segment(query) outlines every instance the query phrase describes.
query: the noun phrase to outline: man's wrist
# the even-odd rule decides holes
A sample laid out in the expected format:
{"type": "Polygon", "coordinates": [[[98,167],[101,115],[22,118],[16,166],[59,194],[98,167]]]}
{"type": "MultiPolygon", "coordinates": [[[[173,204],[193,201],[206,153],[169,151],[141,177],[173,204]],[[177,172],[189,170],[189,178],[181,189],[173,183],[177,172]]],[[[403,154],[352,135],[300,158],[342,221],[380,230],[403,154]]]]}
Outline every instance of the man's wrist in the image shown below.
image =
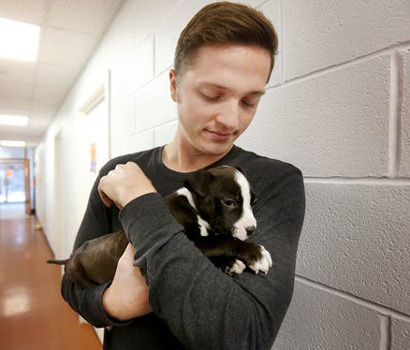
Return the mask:
{"type": "Polygon", "coordinates": [[[157,193],[156,189],[152,186],[148,187],[145,188],[135,192],[125,194],[122,199],[120,204],[124,207],[133,200],[143,196],[147,194],[156,193],[157,193]]]}
{"type": "Polygon", "coordinates": [[[109,317],[111,317],[115,318],[112,311],[112,303],[110,297],[110,287],[108,287],[104,292],[102,296],[102,303],[104,310],[109,317]]]}
{"type": "Polygon", "coordinates": [[[126,321],[118,315],[118,306],[116,303],[117,298],[115,297],[112,289],[110,285],[104,292],[102,296],[102,303],[104,310],[109,317],[119,321],[126,321]]]}

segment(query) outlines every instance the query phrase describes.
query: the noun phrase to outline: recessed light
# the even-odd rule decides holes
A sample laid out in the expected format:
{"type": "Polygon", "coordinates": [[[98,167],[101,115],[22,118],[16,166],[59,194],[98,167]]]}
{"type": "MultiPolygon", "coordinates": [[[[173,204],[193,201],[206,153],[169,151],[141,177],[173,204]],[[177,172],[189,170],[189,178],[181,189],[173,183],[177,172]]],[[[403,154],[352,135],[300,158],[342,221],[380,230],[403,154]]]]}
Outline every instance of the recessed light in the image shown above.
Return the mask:
{"type": "Polygon", "coordinates": [[[37,58],[38,48],[40,33],[40,27],[36,25],[21,22],[0,17],[0,57],[17,60],[35,62],[37,58]]]}
{"type": "Polygon", "coordinates": [[[9,147],[25,147],[25,141],[19,141],[5,140],[1,140],[0,142],[0,146],[9,147]]]}
{"type": "Polygon", "coordinates": [[[24,116],[5,115],[1,115],[0,113],[0,124],[3,125],[23,126],[27,126],[28,122],[28,117],[24,116]]]}

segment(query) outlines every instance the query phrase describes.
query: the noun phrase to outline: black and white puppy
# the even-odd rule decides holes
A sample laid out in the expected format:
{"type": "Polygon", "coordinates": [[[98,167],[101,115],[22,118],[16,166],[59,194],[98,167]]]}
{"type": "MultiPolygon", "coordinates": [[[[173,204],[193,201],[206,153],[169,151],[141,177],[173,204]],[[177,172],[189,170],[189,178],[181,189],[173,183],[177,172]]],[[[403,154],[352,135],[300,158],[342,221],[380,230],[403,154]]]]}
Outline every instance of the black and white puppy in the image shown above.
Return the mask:
{"type": "MultiPolygon", "coordinates": [[[[246,178],[241,170],[227,165],[206,170],[199,170],[187,178],[184,182],[184,187],[164,198],[166,204],[177,221],[184,227],[185,234],[193,241],[197,248],[217,266],[229,275],[241,274],[247,267],[255,273],[262,272],[267,273],[272,264],[271,256],[263,247],[251,242],[245,241],[255,230],[257,225],[252,208],[255,197],[246,178]]],[[[63,260],[48,260],[49,263],[66,265],[65,270],[69,279],[84,288],[107,283],[113,279],[118,261],[123,253],[128,242],[124,232],[120,231],[88,241],[72,253],[69,259],[63,260]]]]}
{"type": "Polygon", "coordinates": [[[205,170],[199,170],[184,181],[184,187],[166,197],[165,201],[177,221],[184,226],[186,234],[202,252],[206,256],[212,260],[216,266],[220,267],[229,275],[242,273],[247,266],[256,273],[260,271],[266,273],[272,264],[270,254],[262,246],[249,242],[244,242],[256,229],[257,224],[252,208],[256,198],[245,176],[239,168],[228,166],[223,166],[205,170]]]}

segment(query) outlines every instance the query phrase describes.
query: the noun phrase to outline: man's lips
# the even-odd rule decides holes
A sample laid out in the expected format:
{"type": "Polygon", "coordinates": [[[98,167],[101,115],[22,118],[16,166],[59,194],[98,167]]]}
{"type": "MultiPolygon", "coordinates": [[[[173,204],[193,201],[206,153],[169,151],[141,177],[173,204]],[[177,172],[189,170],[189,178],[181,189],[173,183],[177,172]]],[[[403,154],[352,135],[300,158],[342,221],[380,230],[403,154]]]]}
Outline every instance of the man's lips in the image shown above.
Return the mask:
{"type": "Polygon", "coordinates": [[[229,139],[234,136],[234,132],[219,131],[215,130],[210,130],[206,129],[205,131],[214,139],[224,141],[229,139]]]}

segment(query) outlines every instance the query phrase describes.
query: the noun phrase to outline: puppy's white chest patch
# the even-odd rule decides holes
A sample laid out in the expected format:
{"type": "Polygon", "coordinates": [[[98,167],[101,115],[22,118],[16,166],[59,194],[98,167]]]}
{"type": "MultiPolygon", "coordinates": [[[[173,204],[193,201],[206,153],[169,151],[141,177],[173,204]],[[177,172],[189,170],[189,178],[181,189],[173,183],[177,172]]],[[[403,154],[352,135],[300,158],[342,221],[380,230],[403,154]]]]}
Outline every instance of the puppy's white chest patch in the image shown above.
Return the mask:
{"type": "MultiPolygon", "coordinates": [[[[210,229],[210,226],[208,222],[203,219],[197,214],[197,217],[198,225],[200,229],[200,235],[204,237],[209,235],[208,233],[208,229],[210,229]]],[[[184,187],[177,191],[177,194],[186,197],[190,205],[197,211],[191,192],[186,188],[184,187]]]]}
{"type": "Polygon", "coordinates": [[[256,227],[256,222],[251,205],[251,192],[249,183],[244,175],[239,170],[235,170],[235,182],[239,185],[243,202],[242,214],[239,220],[235,224],[234,236],[240,240],[244,240],[247,238],[247,234],[246,229],[249,227],[256,227]]]}

